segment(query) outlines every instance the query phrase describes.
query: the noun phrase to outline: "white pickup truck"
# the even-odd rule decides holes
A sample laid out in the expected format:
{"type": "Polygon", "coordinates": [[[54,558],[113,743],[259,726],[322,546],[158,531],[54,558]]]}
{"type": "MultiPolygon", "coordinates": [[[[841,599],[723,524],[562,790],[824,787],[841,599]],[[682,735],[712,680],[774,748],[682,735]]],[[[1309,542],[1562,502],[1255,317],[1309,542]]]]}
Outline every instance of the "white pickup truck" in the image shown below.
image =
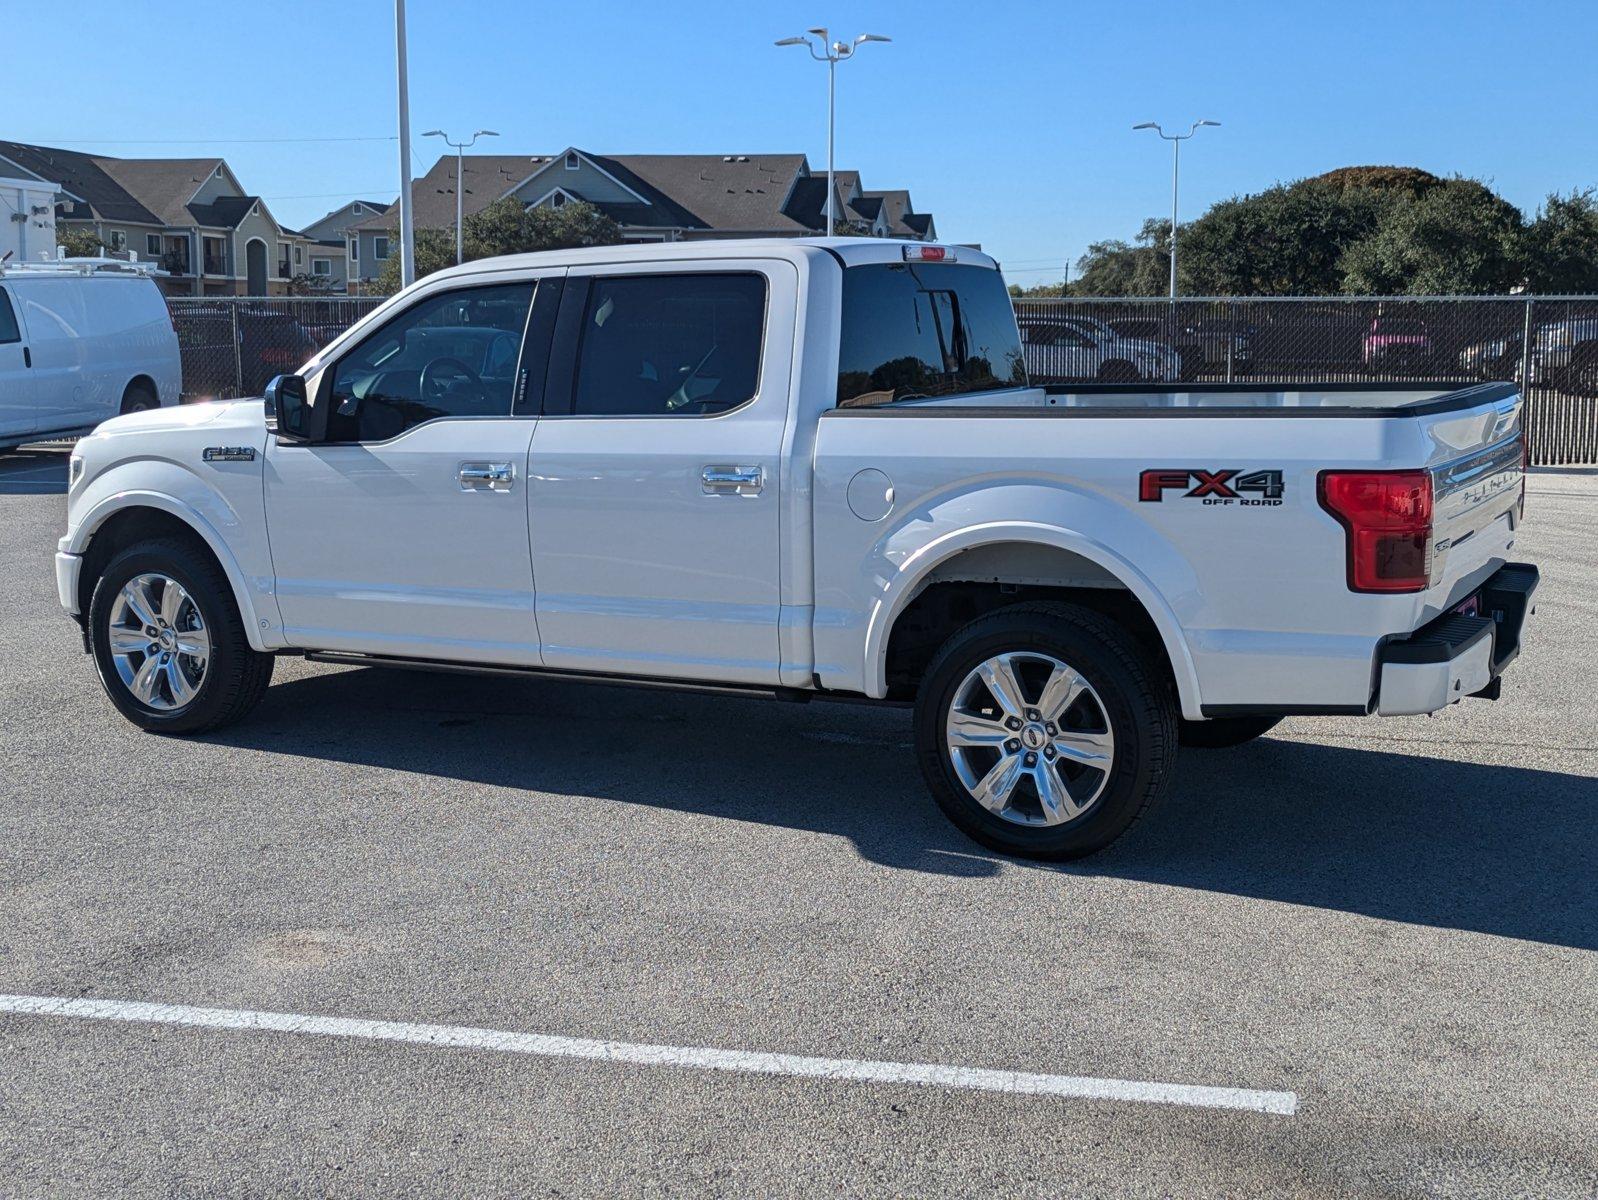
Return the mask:
{"type": "Polygon", "coordinates": [[[1451,389],[1091,386],[1065,390],[1029,388],[1013,310],[995,262],[969,249],[860,238],[609,247],[480,261],[433,275],[394,297],[258,399],[116,417],[79,443],[70,463],[69,522],[55,562],[61,604],[78,619],[109,698],[133,722],[156,733],[198,733],[242,718],[261,697],[278,654],[320,660],[913,703],[918,761],[937,803],[971,837],[1004,853],[1065,859],[1107,846],[1169,785],[1180,741],[1209,747],[1246,741],[1288,714],[1415,714],[1498,691],[1538,580],[1535,567],[1511,562],[1524,488],[1520,397],[1511,385],[1451,389]]]}

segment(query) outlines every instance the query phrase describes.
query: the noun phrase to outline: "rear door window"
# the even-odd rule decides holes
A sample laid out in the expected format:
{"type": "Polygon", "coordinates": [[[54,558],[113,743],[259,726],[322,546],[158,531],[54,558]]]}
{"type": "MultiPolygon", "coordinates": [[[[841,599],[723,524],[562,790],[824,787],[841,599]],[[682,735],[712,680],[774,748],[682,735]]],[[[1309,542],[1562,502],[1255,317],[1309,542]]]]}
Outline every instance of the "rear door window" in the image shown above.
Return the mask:
{"type": "Polygon", "coordinates": [[[702,416],[724,413],[751,400],[757,392],[766,304],[766,280],[756,273],[697,273],[593,277],[582,318],[572,405],[573,414],[591,416],[702,416]]]}
{"type": "Polygon", "coordinates": [[[4,287],[0,287],[0,344],[14,343],[21,340],[18,322],[8,294],[4,287]]]}
{"type": "Polygon", "coordinates": [[[837,402],[839,407],[870,407],[917,399],[954,396],[1025,386],[1027,377],[1013,306],[998,271],[987,267],[946,263],[888,263],[847,267],[843,273],[842,332],[837,402]]]}

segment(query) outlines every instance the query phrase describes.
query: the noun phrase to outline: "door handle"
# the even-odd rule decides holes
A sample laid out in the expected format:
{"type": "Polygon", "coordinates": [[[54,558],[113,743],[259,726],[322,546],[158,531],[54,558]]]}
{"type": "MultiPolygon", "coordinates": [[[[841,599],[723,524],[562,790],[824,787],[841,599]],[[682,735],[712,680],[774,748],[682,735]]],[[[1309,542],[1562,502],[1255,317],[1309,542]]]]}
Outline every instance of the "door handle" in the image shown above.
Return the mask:
{"type": "Polygon", "coordinates": [[[751,494],[760,492],[763,487],[763,468],[759,466],[737,466],[709,465],[702,470],[701,477],[704,492],[708,494],[728,493],[751,494]]]}
{"type": "Polygon", "coordinates": [[[511,489],[514,477],[514,469],[511,463],[462,463],[458,471],[458,481],[463,491],[481,490],[503,492],[511,489]]]}

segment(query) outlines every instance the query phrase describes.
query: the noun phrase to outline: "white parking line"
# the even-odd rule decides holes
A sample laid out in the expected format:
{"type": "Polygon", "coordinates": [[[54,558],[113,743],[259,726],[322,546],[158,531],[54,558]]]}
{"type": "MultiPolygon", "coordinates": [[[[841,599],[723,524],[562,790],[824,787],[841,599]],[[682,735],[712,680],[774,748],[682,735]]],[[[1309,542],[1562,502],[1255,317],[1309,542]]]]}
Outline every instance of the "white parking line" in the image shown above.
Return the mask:
{"type": "Polygon", "coordinates": [[[1293,1115],[1298,1104],[1295,1093],[1007,1071],[954,1066],[816,1057],[553,1036],[448,1025],[406,1023],[128,1001],[29,996],[0,994],[0,1013],[317,1035],[633,1064],[885,1084],[909,1084],[989,1092],[1166,1104],[1293,1115]]]}

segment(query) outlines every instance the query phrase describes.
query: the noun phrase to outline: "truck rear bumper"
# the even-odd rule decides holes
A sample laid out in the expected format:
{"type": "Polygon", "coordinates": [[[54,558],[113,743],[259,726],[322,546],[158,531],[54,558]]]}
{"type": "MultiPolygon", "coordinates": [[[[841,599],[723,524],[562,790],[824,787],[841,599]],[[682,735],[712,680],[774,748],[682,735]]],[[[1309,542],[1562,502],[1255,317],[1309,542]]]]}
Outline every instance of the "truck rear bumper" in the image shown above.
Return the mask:
{"type": "Polygon", "coordinates": [[[1475,596],[1476,612],[1450,611],[1407,636],[1384,643],[1378,654],[1377,714],[1386,716],[1431,713],[1469,695],[1496,696],[1496,681],[1520,651],[1525,617],[1530,613],[1539,578],[1535,565],[1510,563],[1489,577],[1475,596]]]}

